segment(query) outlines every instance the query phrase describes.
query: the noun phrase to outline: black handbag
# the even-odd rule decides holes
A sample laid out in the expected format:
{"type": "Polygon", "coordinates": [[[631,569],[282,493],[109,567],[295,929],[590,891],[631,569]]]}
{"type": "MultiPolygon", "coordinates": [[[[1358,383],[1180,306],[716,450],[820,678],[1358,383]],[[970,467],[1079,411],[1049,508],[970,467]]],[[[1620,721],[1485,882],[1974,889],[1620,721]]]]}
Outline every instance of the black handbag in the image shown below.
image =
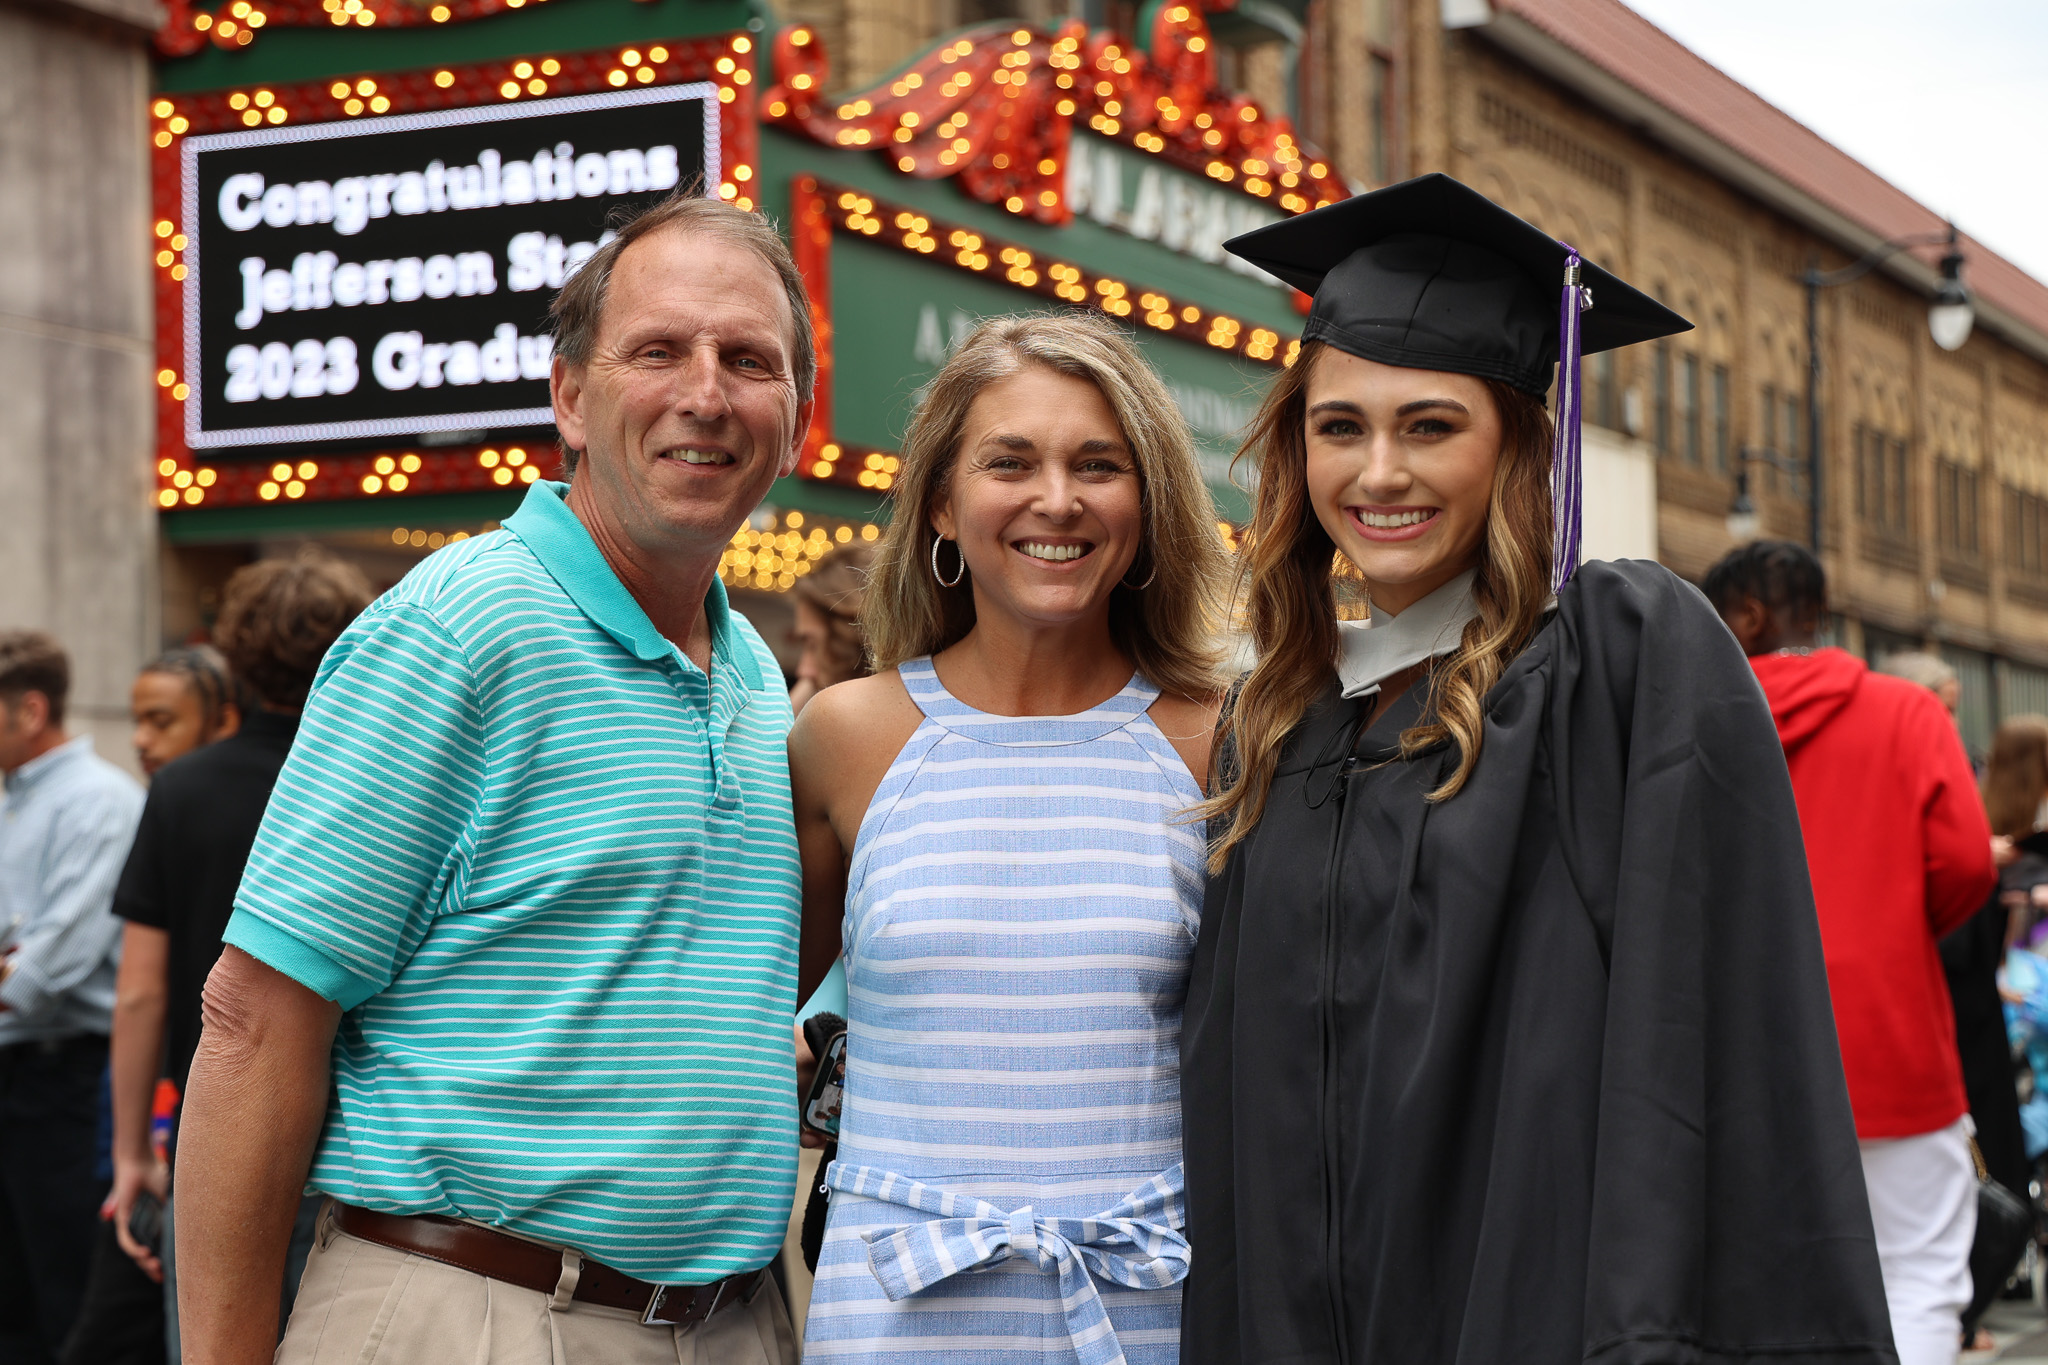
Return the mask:
{"type": "Polygon", "coordinates": [[[1978,1217],[1970,1261],[1973,1289],[1972,1299],[1961,1320],[1965,1340],[1974,1337],[1977,1326],[2018,1265],[2034,1233],[2034,1217],[2027,1203],[1990,1176],[1973,1137],[1969,1142],[1978,1177],[1978,1217]]]}
{"type": "MultiPolygon", "coordinates": [[[[837,1156],[837,1140],[829,1142],[822,1150],[817,1182],[810,1189],[799,1236],[799,1248],[806,1267],[815,1273],[820,1256],[831,1191],[823,1182],[824,1171],[837,1156]]],[[[803,1025],[806,1041],[814,1056],[821,1055],[830,1036],[845,1029],[845,1019],[833,1014],[820,1014],[807,1019],[803,1025]]]]}
{"type": "Polygon", "coordinates": [[[818,1172],[818,1182],[811,1188],[799,1236],[799,1246],[805,1266],[815,1274],[820,1256],[826,1221],[829,1210],[830,1190],[823,1182],[824,1171],[837,1157],[837,1141],[829,1143],[822,1151],[818,1172]]]}

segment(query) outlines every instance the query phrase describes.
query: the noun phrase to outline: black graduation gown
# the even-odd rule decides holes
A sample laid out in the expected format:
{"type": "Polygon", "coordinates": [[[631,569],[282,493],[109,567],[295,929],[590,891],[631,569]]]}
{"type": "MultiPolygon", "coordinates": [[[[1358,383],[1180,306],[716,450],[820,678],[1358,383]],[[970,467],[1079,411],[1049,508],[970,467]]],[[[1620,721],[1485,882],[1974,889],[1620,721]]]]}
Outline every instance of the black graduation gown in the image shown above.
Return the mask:
{"type": "Polygon", "coordinates": [[[1698,592],[1656,564],[1586,564],[1560,595],[1557,612],[1490,693],[1482,757],[1466,789],[1444,804],[1423,801],[1453,765],[1449,745],[1401,762],[1394,743],[1418,713],[1419,688],[1359,737],[1365,707],[1331,686],[1288,743],[1263,822],[1209,885],[1183,1027],[1184,1137],[1192,1266],[1183,1297],[1183,1365],[1499,1365],[1895,1361],[1793,796],[1774,724],[1747,660],[1698,592]]]}

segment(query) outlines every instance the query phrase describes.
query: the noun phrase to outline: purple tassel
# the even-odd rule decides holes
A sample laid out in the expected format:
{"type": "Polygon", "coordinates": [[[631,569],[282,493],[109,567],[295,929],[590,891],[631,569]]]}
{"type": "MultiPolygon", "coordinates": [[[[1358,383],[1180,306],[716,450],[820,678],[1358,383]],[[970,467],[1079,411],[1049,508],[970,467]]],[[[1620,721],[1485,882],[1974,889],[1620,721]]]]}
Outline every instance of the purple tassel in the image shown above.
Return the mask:
{"type": "Polygon", "coordinates": [[[1562,243],[1568,254],[1560,306],[1559,361],[1552,474],[1554,543],[1551,581],[1553,594],[1562,588],[1580,563],[1582,522],[1581,381],[1580,311],[1591,306],[1591,290],[1580,286],[1580,255],[1567,243],[1562,243]]]}

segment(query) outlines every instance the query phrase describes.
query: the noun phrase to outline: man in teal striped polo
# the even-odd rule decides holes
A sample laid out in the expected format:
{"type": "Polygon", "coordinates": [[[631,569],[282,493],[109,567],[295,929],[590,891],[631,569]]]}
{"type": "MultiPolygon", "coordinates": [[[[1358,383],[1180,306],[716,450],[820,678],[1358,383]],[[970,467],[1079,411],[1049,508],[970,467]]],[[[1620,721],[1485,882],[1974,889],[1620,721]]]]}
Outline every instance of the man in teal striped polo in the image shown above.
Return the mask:
{"type": "Polygon", "coordinates": [[[815,362],[806,301],[793,261],[770,223],[712,200],[677,199],[647,210],[586,263],[555,300],[554,410],[571,468],[569,485],[537,483],[501,531],[440,550],[367,610],[329,651],[268,809],[207,995],[178,1153],[180,1297],[186,1357],[216,1365],[270,1361],[286,1239],[302,1184],[332,1196],[277,1359],[297,1365],[592,1362],[793,1365],[788,1315],[765,1272],[787,1225],[796,1146],[791,1043],[800,886],[783,747],[791,717],[775,660],[716,580],[721,551],[776,478],[791,471],[809,421],[815,362]]]}

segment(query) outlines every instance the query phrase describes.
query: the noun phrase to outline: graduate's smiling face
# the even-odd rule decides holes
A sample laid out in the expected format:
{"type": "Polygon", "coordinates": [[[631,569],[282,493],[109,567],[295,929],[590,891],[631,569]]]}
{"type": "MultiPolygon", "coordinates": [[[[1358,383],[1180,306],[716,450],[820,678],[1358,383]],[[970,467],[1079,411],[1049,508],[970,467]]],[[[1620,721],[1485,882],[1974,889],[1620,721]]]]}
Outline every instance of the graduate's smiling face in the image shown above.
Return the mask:
{"type": "Polygon", "coordinates": [[[956,547],[971,578],[977,620],[1003,614],[1026,626],[1058,627],[1107,611],[1111,594],[1138,554],[1145,528],[1139,467],[1109,402],[1093,382],[1031,364],[1008,378],[989,384],[971,402],[945,495],[933,512],[932,527],[951,543],[938,550],[939,568],[949,580],[957,569],[956,547]]]}
{"type": "Polygon", "coordinates": [[[1329,348],[1317,354],[1306,387],[1305,421],[1306,485],[1314,512],[1330,539],[1366,579],[1374,606],[1390,614],[1398,613],[1476,564],[1483,543],[1504,431],[1499,409],[1484,381],[1472,376],[1391,366],[1329,348]]]}

